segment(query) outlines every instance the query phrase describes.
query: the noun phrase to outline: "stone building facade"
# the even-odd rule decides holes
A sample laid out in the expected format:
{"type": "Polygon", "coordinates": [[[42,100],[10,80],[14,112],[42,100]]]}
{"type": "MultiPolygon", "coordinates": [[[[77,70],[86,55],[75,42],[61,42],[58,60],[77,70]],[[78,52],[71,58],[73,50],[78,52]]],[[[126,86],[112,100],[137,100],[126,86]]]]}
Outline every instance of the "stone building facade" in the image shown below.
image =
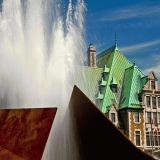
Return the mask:
{"type": "MultiPolygon", "coordinates": [[[[83,71],[90,69],[90,72],[86,72],[88,77],[94,77],[94,83],[91,83],[93,79],[88,79],[87,83],[92,84],[92,95],[90,91],[89,98],[94,99],[96,104],[99,108],[119,129],[140,149],[148,151],[153,149],[154,151],[160,149],[160,133],[156,133],[160,128],[160,88],[158,85],[158,80],[154,72],[152,70],[147,76],[137,67],[135,63],[131,63],[121,52],[118,48],[116,41],[113,46],[104,51],[100,53],[96,56],[96,48],[91,44],[87,51],[88,55],[88,68],[86,67],[83,71]],[[100,72],[94,72],[96,68],[100,72]],[[94,56],[92,53],[94,50],[94,56]]],[[[87,96],[88,90],[84,91],[87,96]]]]}

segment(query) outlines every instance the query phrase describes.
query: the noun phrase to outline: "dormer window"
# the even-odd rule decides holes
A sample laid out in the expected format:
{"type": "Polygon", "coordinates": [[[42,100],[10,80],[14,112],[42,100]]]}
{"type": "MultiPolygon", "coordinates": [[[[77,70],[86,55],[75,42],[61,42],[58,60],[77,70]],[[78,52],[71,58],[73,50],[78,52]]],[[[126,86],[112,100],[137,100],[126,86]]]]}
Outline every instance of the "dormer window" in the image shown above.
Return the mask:
{"type": "Polygon", "coordinates": [[[117,93],[117,83],[114,77],[113,76],[110,84],[110,89],[111,89],[113,93],[117,93]]]}
{"type": "Polygon", "coordinates": [[[103,69],[102,75],[104,80],[106,80],[106,78],[109,72],[109,68],[106,67],[106,64],[103,69]]]}
{"type": "Polygon", "coordinates": [[[117,85],[116,84],[112,84],[111,87],[113,93],[117,93],[117,85]]]}
{"type": "Polygon", "coordinates": [[[99,89],[100,93],[102,94],[105,87],[106,86],[100,86],[99,89]]]}
{"type": "Polygon", "coordinates": [[[107,72],[103,72],[102,75],[104,80],[106,80],[107,75],[108,73],[107,72]]]}
{"type": "Polygon", "coordinates": [[[151,89],[155,89],[155,81],[151,81],[151,89]]]}
{"type": "Polygon", "coordinates": [[[115,117],[115,113],[111,113],[111,121],[115,123],[116,122],[115,117]]]}
{"type": "Polygon", "coordinates": [[[103,76],[100,82],[99,88],[100,90],[101,95],[102,94],[104,89],[106,85],[106,81],[104,81],[103,76]]]}

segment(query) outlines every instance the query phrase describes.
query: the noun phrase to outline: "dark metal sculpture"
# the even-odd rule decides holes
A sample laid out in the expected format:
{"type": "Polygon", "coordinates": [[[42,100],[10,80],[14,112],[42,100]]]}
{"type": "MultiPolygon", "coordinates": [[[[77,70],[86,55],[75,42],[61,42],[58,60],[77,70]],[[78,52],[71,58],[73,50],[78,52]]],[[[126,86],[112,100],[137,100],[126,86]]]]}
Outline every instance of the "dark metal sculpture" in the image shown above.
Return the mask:
{"type": "Polygon", "coordinates": [[[74,128],[76,132],[76,137],[79,148],[79,152],[80,158],[82,160],[118,160],[116,159],[125,160],[133,159],[136,160],[153,160],[154,158],[148,154],[145,153],[141,150],[136,147],[113,123],[94,105],[79,89],[79,88],[75,86],[73,90],[69,105],[72,117],[72,119],[74,122],[74,128]]]}

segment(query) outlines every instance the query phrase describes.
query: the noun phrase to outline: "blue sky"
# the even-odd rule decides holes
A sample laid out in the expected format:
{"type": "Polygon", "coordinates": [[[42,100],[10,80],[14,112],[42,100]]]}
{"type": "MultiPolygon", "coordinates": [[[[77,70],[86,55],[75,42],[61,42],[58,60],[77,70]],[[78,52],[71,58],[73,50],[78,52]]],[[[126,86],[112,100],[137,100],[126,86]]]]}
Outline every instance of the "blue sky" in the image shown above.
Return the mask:
{"type": "MultiPolygon", "coordinates": [[[[98,53],[110,47],[114,44],[115,38],[115,32],[116,32],[119,50],[132,62],[136,61],[136,65],[145,73],[148,74],[150,70],[154,70],[158,78],[160,79],[160,0],[151,0],[147,1],[143,0],[131,0],[133,1],[125,0],[115,0],[117,1],[109,0],[85,0],[87,10],[85,13],[85,19],[86,41],[88,47],[90,44],[94,44],[97,49],[98,53]]],[[[69,0],[64,0],[67,4],[69,0]]],[[[2,3],[2,0],[0,0],[0,3],[2,3]]]]}
{"type": "Polygon", "coordinates": [[[141,0],[142,1],[134,0],[130,1],[126,0],[122,1],[104,0],[95,1],[91,0],[86,0],[85,2],[87,7],[86,16],[86,32],[87,46],[91,43],[95,45],[98,52],[99,52],[110,47],[114,44],[115,36],[115,32],[116,32],[119,50],[132,62],[135,60],[137,65],[141,70],[147,74],[149,71],[154,70],[158,78],[160,79],[160,1],[156,0],[151,1],[147,1],[141,0]]]}

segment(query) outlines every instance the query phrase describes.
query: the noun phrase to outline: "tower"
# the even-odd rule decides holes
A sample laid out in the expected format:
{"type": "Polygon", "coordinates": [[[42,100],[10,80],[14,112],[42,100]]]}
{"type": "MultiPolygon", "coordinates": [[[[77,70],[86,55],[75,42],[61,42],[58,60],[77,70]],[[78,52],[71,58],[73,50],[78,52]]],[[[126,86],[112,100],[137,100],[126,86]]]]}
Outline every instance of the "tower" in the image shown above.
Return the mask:
{"type": "Polygon", "coordinates": [[[92,67],[96,67],[96,49],[91,43],[87,51],[88,59],[88,66],[92,67]]]}

